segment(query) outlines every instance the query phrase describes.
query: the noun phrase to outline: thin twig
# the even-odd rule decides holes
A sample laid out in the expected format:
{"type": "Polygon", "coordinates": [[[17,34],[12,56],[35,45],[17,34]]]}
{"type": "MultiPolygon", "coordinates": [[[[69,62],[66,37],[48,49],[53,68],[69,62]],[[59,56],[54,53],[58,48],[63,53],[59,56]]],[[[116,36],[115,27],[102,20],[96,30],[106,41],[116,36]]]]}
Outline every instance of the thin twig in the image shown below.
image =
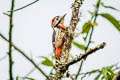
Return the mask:
{"type": "Polygon", "coordinates": [[[54,74],[53,73],[54,68],[52,68],[49,74],[50,75],[54,74]]]}
{"type": "MultiPolygon", "coordinates": [[[[35,3],[39,1],[40,0],[36,0],[20,8],[13,10],[14,12],[17,11],[18,11],[27,7],[30,6],[35,3]]],[[[8,11],[6,12],[10,12],[12,11],[8,11]]]]}
{"type": "MultiPolygon", "coordinates": [[[[36,68],[37,67],[34,67],[24,76],[27,77],[31,74],[33,73],[36,68]]],[[[39,66],[41,63],[36,64],[39,66]]],[[[32,58],[32,60],[33,60],[33,59],[32,58]]]]}
{"type": "MultiPolygon", "coordinates": [[[[88,75],[86,74],[93,72],[91,71],[102,72],[98,69],[93,70],[88,72],[78,74],[81,75],[88,75]]],[[[76,74],[72,74],[72,76],[76,76],[76,74]]]]}
{"type": "Polygon", "coordinates": [[[36,67],[39,71],[40,72],[49,80],[49,78],[43,70],[39,67],[38,66],[34,61],[30,58],[20,49],[12,43],[10,43],[8,39],[1,34],[3,33],[0,33],[0,35],[3,39],[11,44],[15,49],[16,50],[20,53],[29,61],[36,67]]]}
{"type": "Polygon", "coordinates": [[[66,77],[69,77],[73,80],[77,80],[74,78],[73,77],[68,71],[66,74],[66,77]]]}
{"type": "Polygon", "coordinates": [[[7,13],[3,12],[3,14],[9,17],[10,15],[7,13]]]}
{"type": "Polygon", "coordinates": [[[11,10],[9,18],[9,43],[10,41],[9,46],[9,53],[8,51],[9,57],[9,76],[10,80],[13,80],[13,70],[12,66],[13,66],[12,53],[12,44],[11,46],[12,39],[12,35],[13,21],[13,15],[14,5],[15,1],[13,0],[11,2],[11,10]]]}
{"type": "Polygon", "coordinates": [[[8,55],[6,53],[6,55],[0,58],[0,61],[4,60],[8,55]]]}
{"type": "Polygon", "coordinates": [[[78,77],[82,68],[83,62],[85,61],[81,60],[81,63],[78,71],[75,77],[76,80],[77,80],[78,77]]]}

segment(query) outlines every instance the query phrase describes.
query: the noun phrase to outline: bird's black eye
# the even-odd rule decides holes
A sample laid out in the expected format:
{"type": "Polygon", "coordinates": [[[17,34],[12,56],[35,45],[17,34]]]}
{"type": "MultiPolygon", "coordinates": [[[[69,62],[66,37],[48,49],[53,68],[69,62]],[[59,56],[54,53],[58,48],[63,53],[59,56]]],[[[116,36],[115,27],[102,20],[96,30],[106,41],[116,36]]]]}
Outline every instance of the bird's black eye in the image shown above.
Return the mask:
{"type": "Polygon", "coordinates": [[[59,16],[55,16],[57,17],[54,19],[59,20],[59,16]]]}

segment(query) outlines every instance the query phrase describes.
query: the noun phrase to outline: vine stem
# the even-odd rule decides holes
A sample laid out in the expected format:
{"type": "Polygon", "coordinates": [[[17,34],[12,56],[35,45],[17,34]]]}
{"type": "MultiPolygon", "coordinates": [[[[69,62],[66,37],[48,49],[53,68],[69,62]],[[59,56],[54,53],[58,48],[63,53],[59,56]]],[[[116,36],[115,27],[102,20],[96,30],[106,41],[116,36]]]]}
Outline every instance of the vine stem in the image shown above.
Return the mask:
{"type": "Polygon", "coordinates": [[[80,66],[76,76],[75,77],[76,80],[77,80],[78,77],[82,68],[83,62],[85,61],[81,60],[80,66]]]}
{"type": "MultiPolygon", "coordinates": [[[[93,23],[95,23],[97,19],[99,8],[101,0],[99,0],[97,3],[96,7],[95,16],[91,18],[91,22],[94,17],[94,19],[93,23]]],[[[90,45],[93,33],[94,29],[94,27],[93,25],[90,33],[90,35],[89,40],[86,48],[85,51],[85,53],[90,45]]]]}

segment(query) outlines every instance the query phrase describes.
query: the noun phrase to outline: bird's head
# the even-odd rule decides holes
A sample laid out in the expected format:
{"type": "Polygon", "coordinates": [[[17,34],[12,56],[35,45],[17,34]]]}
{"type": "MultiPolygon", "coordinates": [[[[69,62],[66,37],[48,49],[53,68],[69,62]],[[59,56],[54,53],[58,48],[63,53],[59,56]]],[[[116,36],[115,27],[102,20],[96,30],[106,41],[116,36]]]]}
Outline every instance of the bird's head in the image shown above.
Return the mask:
{"type": "Polygon", "coordinates": [[[66,15],[66,14],[62,16],[57,16],[52,19],[51,24],[52,28],[59,28],[66,29],[66,27],[64,25],[64,19],[66,15]]]}

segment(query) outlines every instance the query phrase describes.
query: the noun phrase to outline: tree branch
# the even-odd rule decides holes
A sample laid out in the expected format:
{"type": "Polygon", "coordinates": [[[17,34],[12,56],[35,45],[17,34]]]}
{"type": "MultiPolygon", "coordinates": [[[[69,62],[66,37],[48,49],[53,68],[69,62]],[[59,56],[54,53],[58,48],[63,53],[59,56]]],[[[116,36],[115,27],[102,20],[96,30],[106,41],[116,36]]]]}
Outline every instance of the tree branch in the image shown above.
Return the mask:
{"type": "Polygon", "coordinates": [[[106,44],[104,41],[103,43],[92,49],[86,52],[86,53],[79,56],[73,59],[73,60],[66,64],[68,68],[71,64],[72,65],[78,62],[86,57],[91,54],[95,52],[100,49],[103,49],[106,44]]]}
{"type": "Polygon", "coordinates": [[[12,45],[15,49],[16,50],[20,53],[29,61],[36,67],[36,70],[37,68],[39,72],[40,72],[49,80],[49,78],[46,74],[41,68],[37,66],[37,64],[31,59],[20,49],[11,42],[11,44],[10,42],[7,38],[2,35],[2,33],[0,33],[0,35],[3,39],[12,45]]]}
{"type": "Polygon", "coordinates": [[[11,10],[9,18],[9,43],[10,41],[9,46],[9,53],[8,51],[9,57],[9,76],[10,80],[13,80],[13,72],[12,74],[13,71],[13,67],[12,69],[13,64],[12,57],[12,44],[11,46],[12,39],[12,35],[13,21],[13,15],[14,5],[15,1],[13,0],[12,0],[11,5],[11,10]]]}
{"type": "Polygon", "coordinates": [[[79,14],[79,9],[83,3],[83,0],[75,0],[74,4],[72,6],[73,10],[72,13],[72,17],[70,23],[70,28],[72,32],[73,30],[73,33],[79,20],[78,16],[79,14]]]}

